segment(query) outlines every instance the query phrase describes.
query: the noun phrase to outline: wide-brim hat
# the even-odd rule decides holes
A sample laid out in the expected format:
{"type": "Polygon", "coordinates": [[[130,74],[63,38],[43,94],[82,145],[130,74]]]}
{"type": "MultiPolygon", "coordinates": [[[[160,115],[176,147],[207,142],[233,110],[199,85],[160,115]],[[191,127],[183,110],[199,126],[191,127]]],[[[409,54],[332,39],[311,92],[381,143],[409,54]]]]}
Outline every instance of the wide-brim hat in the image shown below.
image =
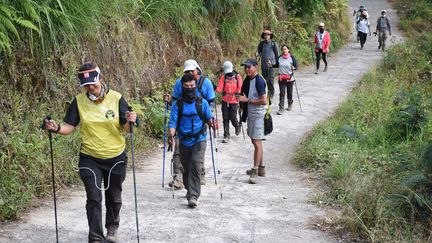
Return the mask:
{"type": "Polygon", "coordinates": [[[97,66],[96,68],[90,70],[86,70],[78,72],[78,77],[80,81],[80,86],[82,87],[87,85],[94,84],[98,83],[100,78],[100,70],[97,66]]]}
{"type": "Polygon", "coordinates": [[[264,35],[269,34],[270,35],[270,39],[273,39],[273,33],[269,30],[264,30],[261,34],[261,38],[264,39],[264,35]]]}

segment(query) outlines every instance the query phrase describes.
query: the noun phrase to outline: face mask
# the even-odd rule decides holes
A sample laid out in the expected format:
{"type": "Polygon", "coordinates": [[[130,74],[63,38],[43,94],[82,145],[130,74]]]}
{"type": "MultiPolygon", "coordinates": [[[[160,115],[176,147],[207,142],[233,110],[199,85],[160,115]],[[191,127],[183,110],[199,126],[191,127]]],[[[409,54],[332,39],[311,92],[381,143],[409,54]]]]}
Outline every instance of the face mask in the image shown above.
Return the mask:
{"type": "Polygon", "coordinates": [[[196,88],[197,87],[192,88],[188,88],[182,87],[182,97],[184,101],[188,103],[192,103],[195,98],[196,90],[195,92],[196,88]]]}
{"type": "Polygon", "coordinates": [[[323,33],[324,32],[324,28],[319,28],[320,33],[323,33]]]}

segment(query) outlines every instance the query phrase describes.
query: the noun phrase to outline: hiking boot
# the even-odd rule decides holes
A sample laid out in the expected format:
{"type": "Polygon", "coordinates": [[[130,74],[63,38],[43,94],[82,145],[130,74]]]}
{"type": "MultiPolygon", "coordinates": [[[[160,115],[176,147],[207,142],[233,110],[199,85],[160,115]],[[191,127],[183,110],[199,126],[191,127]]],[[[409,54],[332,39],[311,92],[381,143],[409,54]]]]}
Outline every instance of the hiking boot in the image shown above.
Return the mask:
{"type": "Polygon", "coordinates": [[[324,69],[324,72],[327,72],[327,64],[324,69]]]}
{"type": "Polygon", "coordinates": [[[224,137],[222,141],[222,143],[228,143],[229,141],[229,137],[224,137]]]}
{"type": "MultiPolygon", "coordinates": [[[[265,168],[265,166],[259,166],[258,169],[258,176],[263,177],[267,176],[266,175],[265,168]]],[[[251,175],[253,169],[250,169],[246,171],[247,176],[248,175],[251,175]]]]}
{"type": "Polygon", "coordinates": [[[184,188],[184,186],[183,182],[175,177],[174,176],[174,180],[169,182],[168,185],[169,187],[173,187],[173,185],[175,190],[179,190],[183,188],[184,188]]]}
{"type": "Polygon", "coordinates": [[[117,237],[117,229],[113,228],[109,228],[107,229],[106,242],[114,243],[117,242],[118,238],[117,237]]]}
{"type": "Polygon", "coordinates": [[[188,199],[188,206],[192,208],[196,207],[198,205],[197,203],[197,199],[193,197],[192,197],[188,199]]]}
{"type": "Polygon", "coordinates": [[[241,125],[238,125],[235,129],[235,135],[238,136],[240,135],[241,131],[241,125]]]}
{"type": "Polygon", "coordinates": [[[281,107],[277,113],[277,115],[282,115],[284,111],[283,107],[282,109],[281,107]]]}
{"type": "Polygon", "coordinates": [[[287,110],[290,111],[292,110],[292,103],[289,103],[288,106],[287,110]]]}
{"type": "Polygon", "coordinates": [[[249,183],[252,184],[257,184],[258,182],[258,169],[253,169],[252,167],[250,176],[249,181],[249,183]]]}

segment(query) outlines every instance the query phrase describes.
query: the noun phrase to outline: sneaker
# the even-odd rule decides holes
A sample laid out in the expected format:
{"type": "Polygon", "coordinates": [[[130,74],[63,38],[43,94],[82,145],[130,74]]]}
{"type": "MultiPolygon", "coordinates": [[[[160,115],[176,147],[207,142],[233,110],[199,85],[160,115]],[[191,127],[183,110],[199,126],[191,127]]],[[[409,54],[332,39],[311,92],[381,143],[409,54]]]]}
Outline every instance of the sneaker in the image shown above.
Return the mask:
{"type": "Polygon", "coordinates": [[[197,199],[193,197],[192,197],[188,199],[188,206],[192,208],[196,207],[198,205],[197,203],[197,199]]]}
{"type": "Polygon", "coordinates": [[[282,115],[284,111],[283,107],[282,109],[281,107],[277,113],[277,115],[282,115]]]}
{"type": "Polygon", "coordinates": [[[327,72],[327,66],[325,66],[324,71],[325,72],[327,72]]]}
{"type": "Polygon", "coordinates": [[[251,175],[250,173],[249,183],[252,184],[257,184],[258,182],[258,169],[251,169],[251,175]]]}
{"type": "Polygon", "coordinates": [[[117,242],[118,238],[117,237],[117,229],[113,228],[109,228],[107,229],[106,242],[114,243],[117,242]]]}
{"type": "MultiPolygon", "coordinates": [[[[266,175],[265,168],[265,166],[259,166],[258,169],[258,176],[263,177],[267,176],[266,175]]],[[[251,175],[253,169],[250,169],[246,171],[247,176],[248,175],[251,175]]]]}
{"type": "Polygon", "coordinates": [[[168,185],[169,187],[173,187],[173,185],[175,190],[179,190],[185,187],[184,186],[184,185],[182,181],[176,178],[174,178],[174,180],[169,182],[168,185]]]}
{"type": "Polygon", "coordinates": [[[288,106],[287,110],[290,111],[292,110],[292,103],[289,103],[288,106]]]}
{"type": "Polygon", "coordinates": [[[315,72],[315,74],[318,74],[319,72],[318,68],[315,72]]]}
{"type": "Polygon", "coordinates": [[[241,131],[241,125],[238,125],[235,129],[235,135],[238,136],[240,135],[241,131]]]}
{"type": "Polygon", "coordinates": [[[224,137],[222,141],[222,143],[228,143],[229,141],[229,137],[224,137]]]}

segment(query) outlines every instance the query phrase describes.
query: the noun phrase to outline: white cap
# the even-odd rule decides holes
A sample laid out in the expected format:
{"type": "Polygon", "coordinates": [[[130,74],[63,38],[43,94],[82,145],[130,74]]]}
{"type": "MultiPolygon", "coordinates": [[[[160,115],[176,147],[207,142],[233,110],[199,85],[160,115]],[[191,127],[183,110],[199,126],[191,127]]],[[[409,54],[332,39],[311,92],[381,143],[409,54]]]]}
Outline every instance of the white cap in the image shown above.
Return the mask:
{"type": "Polygon", "coordinates": [[[198,68],[201,72],[202,74],[202,71],[198,64],[195,60],[191,59],[188,59],[190,60],[185,61],[184,65],[184,69],[183,72],[194,70],[198,68]]]}
{"type": "Polygon", "coordinates": [[[232,63],[229,61],[225,61],[223,64],[224,74],[230,73],[233,72],[233,68],[234,68],[232,63]]]}
{"type": "Polygon", "coordinates": [[[319,25],[319,27],[324,27],[325,26],[323,22],[322,21],[319,25]]]}

